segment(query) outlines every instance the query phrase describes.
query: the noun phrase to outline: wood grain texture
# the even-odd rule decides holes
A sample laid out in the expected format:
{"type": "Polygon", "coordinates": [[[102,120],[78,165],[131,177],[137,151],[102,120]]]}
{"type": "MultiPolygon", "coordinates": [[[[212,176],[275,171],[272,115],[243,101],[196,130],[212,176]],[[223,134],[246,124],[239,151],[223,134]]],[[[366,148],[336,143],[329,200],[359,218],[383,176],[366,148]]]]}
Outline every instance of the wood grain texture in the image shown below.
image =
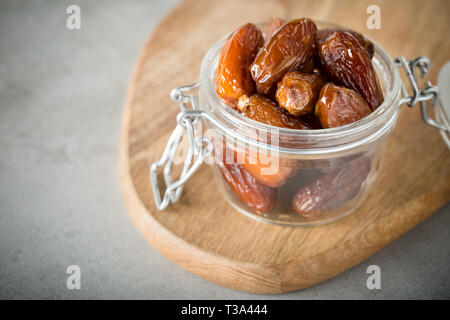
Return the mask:
{"type": "Polygon", "coordinates": [[[230,207],[215,188],[210,168],[205,165],[188,181],[179,202],[160,213],[154,206],[148,172],[150,164],[159,158],[175,125],[178,106],[170,100],[169,93],[172,88],[193,82],[198,76],[201,59],[210,46],[220,37],[247,21],[258,22],[276,16],[289,18],[305,16],[344,25],[368,35],[385,48],[392,56],[403,55],[410,58],[422,55],[430,57],[432,61],[429,79],[435,84],[438,70],[450,57],[450,41],[447,24],[450,17],[450,1],[277,1],[269,1],[193,0],[183,2],[162,21],[142,49],[131,80],[123,118],[120,155],[120,171],[123,194],[129,212],[138,229],[152,245],[167,257],[187,270],[203,278],[233,289],[256,293],[283,293],[307,287],[328,279],[361,262],[418,224],[450,200],[450,155],[437,130],[423,124],[418,109],[401,108],[397,125],[388,142],[382,169],[366,201],[358,211],[333,224],[312,228],[289,228],[260,223],[247,218],[230,207]],[[366,30],[366,8],[371,4],[377,4],[381,7],[382,30],[366,30]]]}

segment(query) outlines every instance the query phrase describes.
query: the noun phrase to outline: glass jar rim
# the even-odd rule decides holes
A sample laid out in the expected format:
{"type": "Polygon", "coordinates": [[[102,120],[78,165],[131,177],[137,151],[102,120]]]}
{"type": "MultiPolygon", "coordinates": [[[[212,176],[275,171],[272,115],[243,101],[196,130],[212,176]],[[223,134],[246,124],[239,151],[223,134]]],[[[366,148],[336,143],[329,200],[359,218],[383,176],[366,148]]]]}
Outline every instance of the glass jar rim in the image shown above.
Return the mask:
{"type": "MultiPolygon", "coordinates": [[[[228,121],[254,130],[263,131],[278,130],[279,134],[300,139],[305,138],[312,139],[316,138],[321,140],[335,138],[345,133],[346,136],[357,136],[365,132],[368,134],[374,123],[378,121],[389,122],[393,122],[388,120],[396,115],[397,111],[392,109],[397,109],[398,99],[401,89],[401,80],[394,62],[389,54],[378,43],[367,36],[363,35],[366,39],[371,41],[374,46],[374,56],[372,60],[375,65],[384,62],[389,69],[392,82],[384,93],[384,100],[378,108],[369,115],[358,121],[342,126],[333,128],[309,130],[281,128],[262,123],[249,118],[230,107],[217,95],[215,85],[215,72],[217,65],[211,66],[211,64],[218,55],[224,43],[231,33],[229,33],[220,39],[208,50],[203,59],[201,66],[199,82],[201,89],[205,88],[209,97],[214,103],[215,110],[228,121]],[[213,80],[208,76],[211,67],[213,66],[214,75],[213,80]],[[387,111],[393,111],[392,114],[387,111]]],[[[326,22],[316,21],[315,22],[318,26],[336,29],[350,30],[349,28],[326,22]]],[[[355,139],[348,144],[353,147],[357,145],[355,139]]],[[[381,132],[387,130],[383,126],[377,130],[381,132]]],[[[256,25],[263,26],[268,21],[256,25]]],[[[366,141],[368,139],[361,139],[361,142],[366,141]]],[[[382,80],[379,75],[379,81],[384,81],[382,80]]]]}

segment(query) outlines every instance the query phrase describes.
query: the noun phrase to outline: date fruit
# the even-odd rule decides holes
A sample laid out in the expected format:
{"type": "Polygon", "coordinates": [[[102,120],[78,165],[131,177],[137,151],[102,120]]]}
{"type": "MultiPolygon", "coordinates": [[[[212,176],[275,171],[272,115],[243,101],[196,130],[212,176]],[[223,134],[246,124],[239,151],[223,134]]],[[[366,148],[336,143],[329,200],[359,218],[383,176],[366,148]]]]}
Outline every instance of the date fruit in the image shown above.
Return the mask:
{"type": "Polygon", "coordinates": [[[309,219],[318,217],[326,211],[334,209],[340,206],[357,195],[361,188],[361,186],[367,177],[370,171],[370,162],[368,158],[360,158],[352,161],[347,167],[335,170],[309,182],[302,188],[298,191],[293,200],[293,207],[297,213],[306,218],[309,219]]]}
{"type": "Polygon", "coordinates": [[[285,74],[281,82],[278,83],[278,88],[276,92],[276,99],[278,102],[280,107],[286,110],[292,115],[297,116],[308,114],[314,112],[314,108],[323,84],[323,80],[320,74],[309,74],[293,71],[285,74]]]}
{"type": "Polygon", "coordinates": [[[285,20],[281,18],[277,17],[273,17],[269,19],[269,21],[268,26],[266,34],[266,41],[268,41],[273,35],[277,30],[280,27],[285,23],[285,20]]]}
{"type": "Polygon", "coordinates": [[[259,152],[251,150],[248,150],[241,153],[237,151],[237,156],[245,169],[260,182],[270,187],[276,188],[282,185],[291,177],[295,174],[297,167],[297,160],[280,158],[276,155],[268,154],[264,152],[259,152]]]}
{"type": "Polygon", "coordinates": [[[358,41],[351,33],[343,31],[335,31],[332,35],[328,36],[325,41],[318,44],[318,52],[321,63],[327,75],[331,78],[334,83],[353,89],[363,97],[369,105],[371,110],[375,110],[383,100],[382,92],[379,86],[376,74],[369,55],[366,50],[362,47],[358,41]]]}
{"type": "MultiPolygon", "coordinates": [[[[371,59],[373,58],[374,52],[374,46],[372,42],[368,40],[365,39],[363,35],[355,31],[351,30],[342,30],[350,33],[357,39],[360,44],[368,53],[371,59]]],[[[325,41],[328,37],[334,33],[338,29],[321,29],[317,31],[316,38],[316,43],[317,45],[325,41]]]]}
{"type": "Polygon", "coordinates": [[[244,94],[251,95],[255,90],[255,84],[250,73],[250,66],[264,41],[263,35],[260,29],[251,23],[247,23],[239,28],[231,34],[221,49],[216,77],[216,92],[229,106],[235,108],[240,96],[244,94]]]}
{"type": "Polygon", "coordinates": [[[238,110],[246,115],[247,117],[259,122],[278,127],[294,129],[311,129],[308,123],[302,120],[302,118],[293,116],[281,108],[273,101],[259,94],[255,94],[249,97],[245,95],[241,96],[238,103],[238,110]]]}
{"type": "Polygon", "coordinates": [[[225,145],[222,149],[221,147],[216,148],[216,156],[217,164],[225,180],[240,201],[250,208],[260,213],[268,212],[273,208],[276,198],[276,189],[266,186],[255,179],[251,174],[246,171],[242,165],[233,161],[226,161],[226,149],[225,145]]]}
{"type": "Polygon", "coordinates": [[[332,83],[328,83],[320,90],[320,95],[315,108],[315,115],[320,122],[323,128],[329,128],[336,127],[352,123],[363,118],[371,113],[371,110],[366,101],[355,91],[342,86],[338,86],[332,83]]]}
{"type": "MultiPolygon", "coordinates": [[[[275,102],[259,94],[255,94],[250,97],[244,96],[241,97],[238,104],[238,109],[248,117],[259,122],[278,127],[307,130],[312,129],[317,127],[317,123],[308,117],[295,117],[279,107],[275,102]]],[[[271,187],[277,187],[281,185],[295,173],[297,166],[297,160],[280,158],[276,155],[265,154],[265,153],[250,150],[242,152],[237,152],[240,161],[248,172],[249,172],[260,182],[271,187]]],[[[279,146],[289,146],[291,141],[278,140],[279,146]]],[[[296,144],[296,141],[291,142],[296,144]]]]}
{"type": "Polygon", "coordinates": [[[315,35],[318,28],[311,19],[304,18],[289,21],[282,25],[268,41],[259,51],[250,69],[252,76],[255,81],[257,91],[264,94],[268,94],[274,91],[276,85],[282,78],[286,72],[300,69],[304,65],[308,63],[313,56],[315,48],[315,35]]]}

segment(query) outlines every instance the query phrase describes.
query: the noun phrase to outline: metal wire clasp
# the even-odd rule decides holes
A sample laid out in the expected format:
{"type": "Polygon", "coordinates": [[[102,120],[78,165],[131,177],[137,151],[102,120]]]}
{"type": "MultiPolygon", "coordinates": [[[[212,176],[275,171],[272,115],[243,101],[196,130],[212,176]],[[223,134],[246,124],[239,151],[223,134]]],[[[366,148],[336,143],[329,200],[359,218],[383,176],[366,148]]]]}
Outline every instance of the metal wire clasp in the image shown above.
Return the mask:
{"type": "Polygon", "coordinates": [[[426,57],[419,57],[413,60],[407,60],[402,56],[395,58],[394,61],[397,67],[402,67],[408,79],[413,94],[410,97],[405,87],[402,82],[402,91],[403,97],[400,101],[400,104],[405,104],[410,107],[414,107],[419,102],[421,106],[421,113],[424,122],[431,126],[440,129],[443,135],[448,135],[450,131],[449,127],[442,123],[440,123],[428,116],[427,107],[427,101],[431,101],[431,104],[436,108],[440,102],[440,95],[439,88],[427,81],[424,89],[419,89],[417,79],[418,81],[417,68],[420,72],[420,77],[424,78],[427,74],[430,64],[430,60],[426,57]]]}
{"type": "Polygon", "coordinates": [[[163,210],[171,203],[175,203],[180,197],[184,184],[198,168],[202,164],[204,157],[208,155],[212,149],[212,143],[206,138],[202,136],[196,136],[195,124],[204,112],[198,110],[198,105],[197,96],[191,92],[198,88],[198,81],[193,84],[175,88],[171,92],[171,96],[172,100],[178,103],[180,108],[180,112],[177,116],[177,125],[169,138],[165,149],[160,159],[152,164],[150,168],[150,177],[155,203],[158,210],[163,210]],[[177,181],[172,181],[172,169],[174,158],[179,148],[181,140],[186,130],[189,141],[189,147],[180,176],[177,181]],[[158,183],[158,169],[164,166],[163,173],[166,189],[162,197],[158,183]]]}

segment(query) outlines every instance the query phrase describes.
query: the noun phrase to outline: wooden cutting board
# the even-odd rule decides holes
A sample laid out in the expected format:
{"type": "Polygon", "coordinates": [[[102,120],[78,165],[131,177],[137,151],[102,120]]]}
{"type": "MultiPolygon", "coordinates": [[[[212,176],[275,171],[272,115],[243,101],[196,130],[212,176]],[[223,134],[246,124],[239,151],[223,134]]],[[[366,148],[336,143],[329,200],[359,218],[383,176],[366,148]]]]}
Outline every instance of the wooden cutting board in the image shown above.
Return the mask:
{"type": "Polygon", "coordinates": [[[193,82],[198,77],[201,60],[207,50],[216,40],[245,22],[261,22],[274,15],[289,18],[305,16],[346,26],[368,35],[384,47],[392,56],[403,55],[409,58],[424,55],[431,58],[430,80],[435,84],[439,67],[450,58],[450,41],[447,24],[450,18],[450,2],[446,0],[438,1],[279,1],[265,1],[198,0],[182,2],[162,21],[145,44],[138,59],[130,84],[123,119],[120,154],[120,172],[124,198],[131,217],[138,229],[151,244],[168,258],[187,270],[203,278],[237,290],[256,293],[283,293],[307,287],[328,279],[361,262],[418,224],[450,200],[450,154],[437,130],[423,124],[418,109],[402,108],[396,128],[389,139],[382,169],[365,203],[358,211],[335,223],[313,228],[290,228],[264,224],[245,217],[229,206],[216,189],[209,166],[203,165],[188,182],[178,203],[161,212],[155,209],[148,173],[150,164],[159,158],[175,125],[178,106],[170,100],[169,93],[172,88],[193,82]],[[382,30],[367,30],[366,25],[366,7],[377,3],[381,9],[382,30]]]}

